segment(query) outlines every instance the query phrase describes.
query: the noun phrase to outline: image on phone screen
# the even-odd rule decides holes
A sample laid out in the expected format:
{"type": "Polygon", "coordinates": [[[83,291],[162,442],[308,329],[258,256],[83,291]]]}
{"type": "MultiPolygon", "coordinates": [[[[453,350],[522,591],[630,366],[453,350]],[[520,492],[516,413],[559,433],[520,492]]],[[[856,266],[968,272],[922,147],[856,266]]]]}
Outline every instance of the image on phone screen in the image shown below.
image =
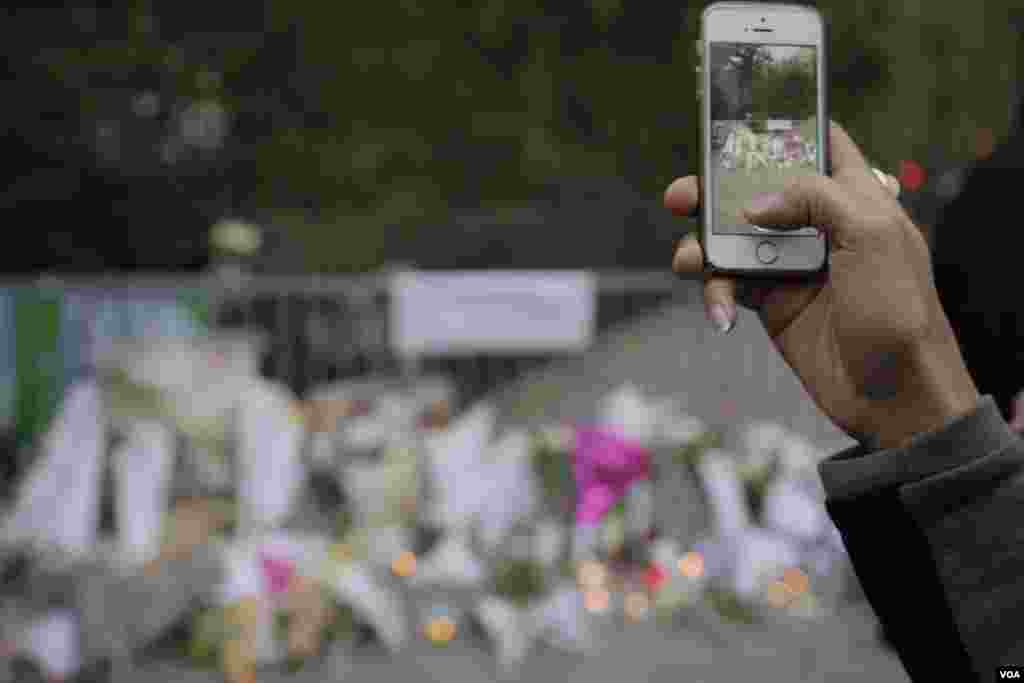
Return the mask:
{"type": "MultiPolygon", "coordinates": [[[[781,191],[790,176],[818,173],[817,94],[817,54],[814,46],[713,42],[709,45],[711,144],[711,193],[715,208],[713,232],[720,234],[763,234],[770,231],[748,224],[741,210],[755,194],[781,191]]],[[[814,227],[785,233],[817,235],[814,227]]]]}

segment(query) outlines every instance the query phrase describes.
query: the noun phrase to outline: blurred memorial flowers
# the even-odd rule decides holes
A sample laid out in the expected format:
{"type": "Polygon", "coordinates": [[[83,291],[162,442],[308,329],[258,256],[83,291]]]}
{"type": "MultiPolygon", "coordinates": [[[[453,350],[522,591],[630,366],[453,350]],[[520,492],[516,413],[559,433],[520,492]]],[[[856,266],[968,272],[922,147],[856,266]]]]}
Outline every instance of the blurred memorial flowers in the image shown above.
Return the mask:
{"type": "MultiPolygon", "coordinates": [[[[654,617],[669,627],[687,614],[716,615],[714,619],[755,622],[774,614],[813,619],[838,598],[829,577],[845,571],[842,546],[823,509],[813,470],[821,454],[805,439],[772,422],[739,425],[729,434],[716,433],[674,401],[652,397],[630,383],[614,389],[596,407],[595,418],[522,428],[502,424],[497,408],[486,400],[457,411],[453,386],[440,377],[343,381],[316,388],[301,402],[252,375],[257,336],[121,344],[101,382],[74,388],[50,431],[48,458],[41,460],[4,528],[9,545],[56,534],[56,543],[88,555],[104,547],[79,516],[56,519],[23,496],[55,489],[66,472],[99,479],[101,457],[82,458],[84,444],[103,444],[100,414],[122,435],[112,443],[135,454],[132,471],[177,494],[138,499],[122,486],[114,489],[122,537],[118,562],[150,580],[179,580],[181,604],[166,608],[167,615],[189,614],[188,656],[195,666],[218,666],[230,681],[253,680],[261,666],[297,668],[331,651],[334,663],[346,660],[368,636],[397,653],[416,635],[440,647],[459,639],[483,638],[501,673],[514,673],[538,643],[577,653],[595,652],[611,618],[631,623],[654,617]],[[696,521],[658,518],[665,496],[681,499],[696,521]],[[31,512],[47,520],[44,535],[31,512]]],[[[131,615],[106,614],[102,623],[86,609],[84,620],[111,633],[136,628],[131,615]]],[[[155,599],[161,583],[142,583],[132,590],[155,599]]],[[[171,620],[147,625],[145,641],[169,627],[171,620]]],[[[85,659],[104,648],[84,641],[85,659]]]]}

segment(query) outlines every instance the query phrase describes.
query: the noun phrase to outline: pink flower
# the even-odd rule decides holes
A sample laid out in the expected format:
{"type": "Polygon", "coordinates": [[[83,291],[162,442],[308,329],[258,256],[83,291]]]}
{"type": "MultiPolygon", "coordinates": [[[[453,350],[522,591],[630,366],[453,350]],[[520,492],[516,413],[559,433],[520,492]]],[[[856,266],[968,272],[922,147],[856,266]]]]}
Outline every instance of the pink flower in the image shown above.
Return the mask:
{"type": "Polygon", "coordinates": [[[649,591],[654,592],[660,589],[667,579],[668,575],[664,568],[656,562],[652,562],[645,571],[643,580],[649,591]]]}
{"type": "Polygon", "coordinates": [[[573,467],[577,493],[576,517],[578,523],[590,524],[599,523],[616,503],[624,497],[633,483],[650,478],[650,453],[647,449],[610,431],[599,428],[578,428],[576,434],[573,467]]]}
{"type": "Polygon", "coordinates": [[[272,557],[260,552],[260,560],[268,590],[273,596],[287,591],[295,571],[295,566],[293,562],[272,557]]]}
{"type": "Polygon", "coordinates": [[[788,160],[798,161],[801,159],[803,151],[803,139],[796,130],[791,131],[787,131],[784,135],[785,158],[788,160]]]}

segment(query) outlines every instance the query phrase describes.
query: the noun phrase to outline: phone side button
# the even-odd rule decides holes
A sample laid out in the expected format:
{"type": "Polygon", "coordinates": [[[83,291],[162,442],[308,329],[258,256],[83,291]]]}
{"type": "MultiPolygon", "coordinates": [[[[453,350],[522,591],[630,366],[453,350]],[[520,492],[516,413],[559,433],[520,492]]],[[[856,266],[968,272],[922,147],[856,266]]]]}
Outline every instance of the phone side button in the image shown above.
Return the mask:
{"type": "Polygon", "coordinates": [[[759,243],[756,250],[756,254],[759,261],[764,264],[771,264],[778,260],[778,249],[775,243],[766,240],[759,243]]]}

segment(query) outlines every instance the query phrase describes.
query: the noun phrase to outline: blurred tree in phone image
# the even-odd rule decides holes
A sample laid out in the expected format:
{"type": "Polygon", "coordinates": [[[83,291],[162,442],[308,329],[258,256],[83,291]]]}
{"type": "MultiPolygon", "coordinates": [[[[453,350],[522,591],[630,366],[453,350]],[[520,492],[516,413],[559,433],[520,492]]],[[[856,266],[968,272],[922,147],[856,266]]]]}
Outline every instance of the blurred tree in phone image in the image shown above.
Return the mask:
{"type": "MultiPolygon", "coordinates": [[[[801,50],[792,56],[763,62],[756,66],[756,74],[752,83],[754,109],[753,118],[760,119],[777,118],[795,120],[804,120],[815,116],[817,87],[815,56],[813,50],[801,50]]],[[[770,56],[772,50],[766,50],[770,56]]]]}

